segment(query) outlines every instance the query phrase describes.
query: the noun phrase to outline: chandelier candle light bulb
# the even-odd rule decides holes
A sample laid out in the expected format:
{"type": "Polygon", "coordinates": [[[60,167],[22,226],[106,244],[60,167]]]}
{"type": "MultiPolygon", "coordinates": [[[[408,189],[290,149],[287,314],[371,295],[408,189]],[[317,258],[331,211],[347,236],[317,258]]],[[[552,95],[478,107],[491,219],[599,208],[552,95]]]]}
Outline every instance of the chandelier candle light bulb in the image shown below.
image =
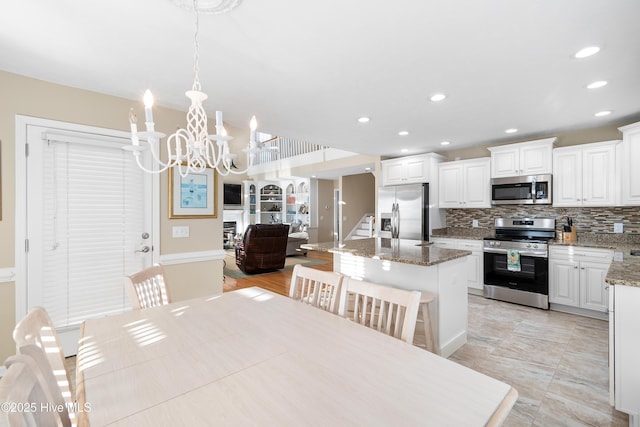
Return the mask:
{"type": "Polygon", "coordinates": [[[133,108],[131,108],[130,110],[129,117],[129,121],[130,121],[132,144],[135,146],[139,146],[139,139],[137,133],[137,117],[135,113],[133,108]]]}
{"type": "Polygon", "coordinates": [[[145,120],[147,128],[147,131],[152,132],[154,128],[152,109],[153,103],[154,101],[153,96],[149,89],[147,89],[144,94],[143,100],[145,107],[145,120]]]}

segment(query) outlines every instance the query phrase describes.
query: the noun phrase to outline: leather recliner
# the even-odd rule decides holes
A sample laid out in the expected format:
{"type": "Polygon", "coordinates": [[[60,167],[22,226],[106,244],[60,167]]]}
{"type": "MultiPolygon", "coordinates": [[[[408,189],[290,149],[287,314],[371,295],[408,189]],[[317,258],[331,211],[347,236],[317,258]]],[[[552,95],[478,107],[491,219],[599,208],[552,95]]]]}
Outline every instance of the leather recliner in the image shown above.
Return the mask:
{"type": "Polygon", "coordinates": [[[240,270],[247,274],[261,273],[283,269],[285,264],[286,252],[289,226],[284,224],[255,224],[247,227],[241,244],[237,246],[235,251],[236,259],[236,264],[240,270]]]}

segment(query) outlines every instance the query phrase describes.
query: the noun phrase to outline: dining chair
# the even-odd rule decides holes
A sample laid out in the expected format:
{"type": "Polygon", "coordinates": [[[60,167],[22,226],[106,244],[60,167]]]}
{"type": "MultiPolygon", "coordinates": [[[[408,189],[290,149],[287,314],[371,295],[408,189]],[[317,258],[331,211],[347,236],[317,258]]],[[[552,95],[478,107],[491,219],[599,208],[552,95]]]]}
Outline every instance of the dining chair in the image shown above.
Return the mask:
{"type": "Polygon", "coordinates": [[[335,272],[323,271],[296,264],[294,267],[291,279],[289,293],[289,297],[330,312],[336,314],[338,310],[341,284],[344,276],[335,272]]]}
{"type": "Polygon", "coordinates": [[[400,339],[412,345],[414,336],[421,295],[419,291],[410,291],[359,280],[351,278],[347,278],[343,280],[338,314],[371,328],[400,339]]]}
{"type": "Polygon", "coordinates": [[[171,302],[170,296],[165,282],[163,266],[156,264],[141,271],[124,278],[125,285],[131,303],[134,309],[142,309],[160,305],[165,305],[171,302]]]}
{"type": "Polygon", "coordinates": [[[45,309],[41,307],[34,307],[27,314],[15,327],[13,333],[13,338],[19,350],[29,345],[35,345],[43,350],[48,362],[50,368],[65,400],[69,404],[73,402],[73,396],[69,373],[66,369],[64,361],[64,353],[60,344],[54,327],[49,315],[45,309]]]}
{"type": "MultiPolygon", "coordinates": [[[[52,394],[50,386],[44,376],[47,368],[41,369],[40,364],[49,364],[41,349],[34,345],[29,345],[36,348],[25,349],[25,354],[18,354],[7,359],[5,363],[7,370],[0,380],[0,401],[4,407],[0,414],[0,426],[47,426],[70,427],[71,423],[67,409],[59,389],[58,390],[59,397],[52,394]],[[36,355],[37,361],[33,359],[32,355],[36,355]]],[[[54,380],[51,373],[50,381],[54,380]]]]}

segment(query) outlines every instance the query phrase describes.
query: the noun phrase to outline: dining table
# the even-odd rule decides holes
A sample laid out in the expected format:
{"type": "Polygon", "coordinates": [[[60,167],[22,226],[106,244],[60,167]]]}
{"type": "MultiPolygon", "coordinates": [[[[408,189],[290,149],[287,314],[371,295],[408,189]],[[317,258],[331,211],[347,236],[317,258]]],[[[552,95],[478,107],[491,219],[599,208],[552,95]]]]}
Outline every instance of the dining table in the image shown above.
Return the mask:
{"type": "Polygon", "coordinates": [[[227,426],[328,426],[347,425],[370,426],[478,426],[501,425],[517,399],[517,391],[510,385],[368,327],[293,299],[256,287],[87,320],[83,323],[76,364],[78,422],[79,426],[227,426]]]}

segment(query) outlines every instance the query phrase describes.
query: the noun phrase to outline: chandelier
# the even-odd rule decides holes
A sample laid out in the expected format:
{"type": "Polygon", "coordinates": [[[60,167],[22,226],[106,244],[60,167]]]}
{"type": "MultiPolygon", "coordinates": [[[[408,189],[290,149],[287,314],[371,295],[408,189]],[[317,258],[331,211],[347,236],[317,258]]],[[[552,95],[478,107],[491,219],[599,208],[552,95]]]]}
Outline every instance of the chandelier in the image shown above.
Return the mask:
{"type": "Polygon", "coordinates": [[[243,150],[247,155],[247,168],[239,171],[233,162],[237,155],[230,152],[228,142],[234,138],[228,136],[223,125],[222,112],[216,110],[216,132],[212,135],[208,134],[207,123],[208,119],[202,104],[208,97],[201,89],[199,77],[199,47],[198,43],[199,21],[199,12],[212,13],[224,13],[237,6],[240,0],[221,0],[209,1],[206,9],[199,8],[197,0],[193,1],[192,8],[185,5],[185,0],[172,0],[177,4],[195,12],[194,59],[194,82],[191,90],[184,93],[192,101],[187,114],[187,127],[179,129],[166,139],[167,161],[162,161],[155,147],[165,134],[156,132],[152,114],[153,96],[148,89],[144,95],[146,131],[137,131],[137,117],[132,107],[129,116],[132,144],[124,148],[132,152],[139,167],[147,173],[160,173],[170,168],[175,168],[183,178],[192,173],[202,172],[207,167],[214,169],[223,176],[231,174],[244,174],[252,165],[257,151],[256,136],[257,123],[254,115],[250,122],[250,140],[247,149],[243,150]],[[151,169],[144,166],[140,157],[142,152],[149,149],[153,160],[159,167],[151,169]],[[142,146],[140,140],[144,140],[148,143],[142,146]]]}

